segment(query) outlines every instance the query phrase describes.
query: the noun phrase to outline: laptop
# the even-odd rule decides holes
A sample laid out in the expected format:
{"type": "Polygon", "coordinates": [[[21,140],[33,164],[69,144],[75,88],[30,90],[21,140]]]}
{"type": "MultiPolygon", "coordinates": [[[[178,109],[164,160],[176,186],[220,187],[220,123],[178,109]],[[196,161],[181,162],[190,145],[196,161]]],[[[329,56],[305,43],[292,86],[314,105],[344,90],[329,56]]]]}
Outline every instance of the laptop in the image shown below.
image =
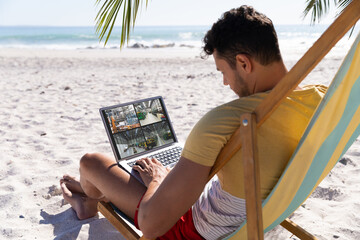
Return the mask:
{"type": "Polygon", "coordinates": [[[113,151],[118,165],[136,178],[141,182],[142,181],[138,173],[131,168],[138,160],[146,157],[155,158],[161,162],[164,166],[172,168],[178,161],[182,150],[182,146],[178,141],[176,136],[167,111],[162,96],[149,98],[140,100],[102,108],[99,109],[101,117],[103,122],[113,151]]]}

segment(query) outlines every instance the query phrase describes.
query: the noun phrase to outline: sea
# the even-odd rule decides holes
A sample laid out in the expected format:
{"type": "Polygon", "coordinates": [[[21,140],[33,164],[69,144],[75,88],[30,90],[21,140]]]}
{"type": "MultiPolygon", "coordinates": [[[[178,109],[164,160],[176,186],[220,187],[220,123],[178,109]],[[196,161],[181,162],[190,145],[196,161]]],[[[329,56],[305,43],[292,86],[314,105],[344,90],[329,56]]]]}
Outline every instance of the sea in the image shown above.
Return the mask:
{"type": "MultiPolygon", "coordinates": [[[[120,48],[120,41],[121,27],[114,27],[112,35],[105,46],[104,41],[100,41],[94,26],[84,27],[22,26],[0,26],[0,48],[30,48],[53,49],[99,49],[120,48]]],[[[160,48],[176,49],[183,48],[191,49],[192,48],[197,49],[201,47],[203,37],[210,28],[210,26],[136,26],[130,33],[130,39],[127,43],[124,48],[139,48],[143,49],[160,48]]],[[[305,24],[297,25],[279,25],[275,26],[281,47],[298,51],[302,49],[306,49],[314,43],[327,28],[328,25],[317,24],[315,25],[305,24]]],[[[353,32],[349,41],[349,36],[344,38],[343,44],[340,46],[352,44],[351,38],[354,38],[359,33],[359,26],[353,32]]]]}

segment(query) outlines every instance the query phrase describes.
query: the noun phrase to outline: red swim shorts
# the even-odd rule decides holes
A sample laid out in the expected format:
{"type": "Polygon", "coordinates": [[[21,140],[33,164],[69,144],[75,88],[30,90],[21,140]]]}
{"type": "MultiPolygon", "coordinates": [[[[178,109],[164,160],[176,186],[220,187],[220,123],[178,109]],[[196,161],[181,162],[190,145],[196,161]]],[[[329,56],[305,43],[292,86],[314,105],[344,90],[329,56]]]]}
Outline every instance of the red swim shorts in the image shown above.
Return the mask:
{"type": "MultiPolygon", "coordinates": [[[[157,238],[159,240],[182,240],[180,239],[189,240],[200,240],[204,239],[197,231],[194,225],[194,223],[192,217],[192,212],[191,207],[175,224],[169,231],[162,236],[157,238]]],[[[141,198],[137,206],[137,208],[135,212],[134,222],[135,226],[139,229],[138,224],[138,209],[142,200],[142,198],[141,198]]]]}

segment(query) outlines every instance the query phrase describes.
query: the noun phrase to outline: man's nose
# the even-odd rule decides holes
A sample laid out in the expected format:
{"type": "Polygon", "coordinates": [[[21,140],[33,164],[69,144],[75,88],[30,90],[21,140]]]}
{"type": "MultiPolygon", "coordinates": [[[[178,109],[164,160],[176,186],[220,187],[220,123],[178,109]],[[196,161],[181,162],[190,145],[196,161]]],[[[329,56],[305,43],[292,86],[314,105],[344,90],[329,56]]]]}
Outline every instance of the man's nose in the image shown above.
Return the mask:
{"type": "Polygon", "coordinates": [[[225,86],[229,84],[228,83],[225,77],[223,77],[223,83],[225,86]]]}

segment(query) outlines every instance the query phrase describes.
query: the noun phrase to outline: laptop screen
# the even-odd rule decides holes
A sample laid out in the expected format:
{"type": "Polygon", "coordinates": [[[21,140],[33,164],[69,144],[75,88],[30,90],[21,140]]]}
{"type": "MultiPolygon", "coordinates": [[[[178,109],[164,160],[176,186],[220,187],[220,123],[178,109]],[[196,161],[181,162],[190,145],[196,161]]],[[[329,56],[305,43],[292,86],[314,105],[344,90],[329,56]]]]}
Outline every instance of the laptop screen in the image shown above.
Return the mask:
{"type": "Polygon", "coordinates": [[[161,148],[177,141],[168,116],[165,106],[161,97],[156,97],[138,101],[100,109],[101,114],[110,139],[112,141],[113,149],[117,156],[118,160],[131,157],[138,154],[143,154],[147,152],[161,148]]]}

